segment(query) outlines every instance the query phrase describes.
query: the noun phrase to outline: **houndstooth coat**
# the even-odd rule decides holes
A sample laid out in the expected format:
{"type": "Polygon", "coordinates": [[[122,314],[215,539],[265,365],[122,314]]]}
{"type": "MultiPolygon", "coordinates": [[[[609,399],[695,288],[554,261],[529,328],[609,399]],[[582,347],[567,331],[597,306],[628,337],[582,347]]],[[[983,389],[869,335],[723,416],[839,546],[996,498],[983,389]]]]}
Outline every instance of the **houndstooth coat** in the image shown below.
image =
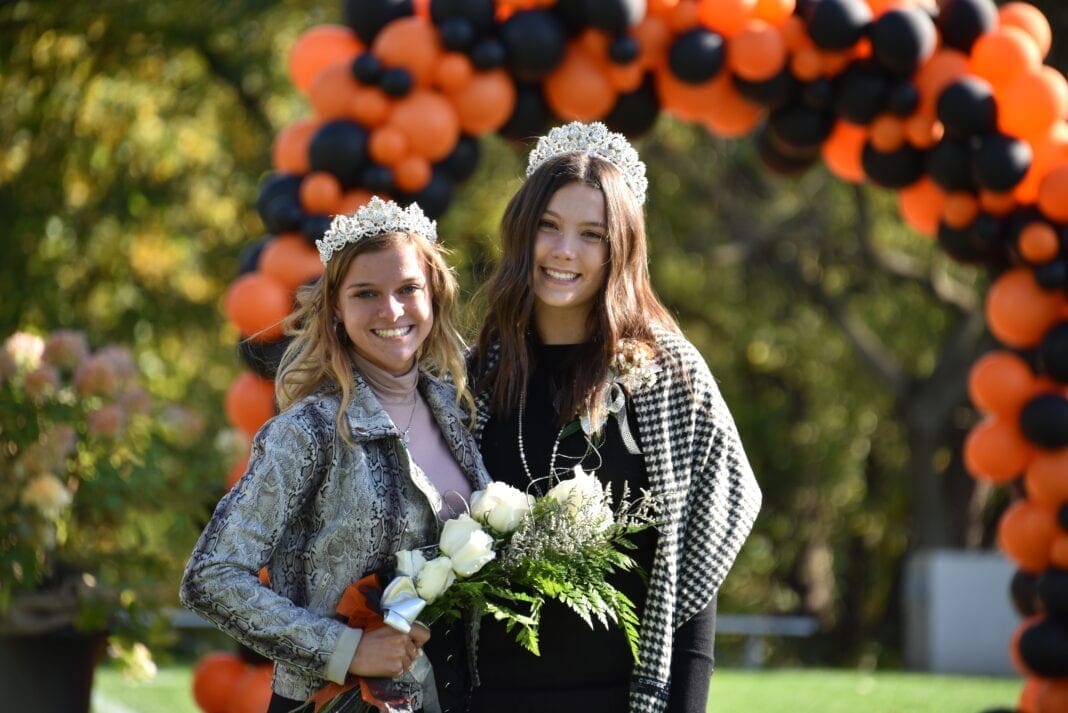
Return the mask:
{"type": "MultiPolygon", "coordinates": [[[[708,605],[724,580],[753,525],[761,504],[761,493],[751,469],[732,418],[711,373],[697,349],[681,335],[659,327],[654,331],[660,350],[655,377],[629,394],[638,424],[651,491],[663,502],[663,515],[640,632],[639,657],[631,679],[630,713],[659,713],[667,708],[674,631],[708,605]]],[[[478,415],[473,432],[479,441],[488,418],[489,390],[477,393],[478,415]]],[[[487,372],[496,366],[497,348],[492,348],[484,364],[487,372]]]]}

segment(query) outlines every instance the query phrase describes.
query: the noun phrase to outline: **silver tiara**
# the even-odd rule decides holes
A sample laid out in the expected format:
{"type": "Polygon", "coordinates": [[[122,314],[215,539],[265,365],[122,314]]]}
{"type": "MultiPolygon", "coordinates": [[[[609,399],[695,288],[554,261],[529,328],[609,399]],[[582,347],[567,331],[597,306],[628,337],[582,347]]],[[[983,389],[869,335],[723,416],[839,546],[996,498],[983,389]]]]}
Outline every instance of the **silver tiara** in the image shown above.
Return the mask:
{"type": "Polygon", "coordinates": [[[356,210],[352,215],[336,215],[322,238],[316,241],[322,263],[326,265],[334,254],[347,245],[375,235],[395,232],[420,234],[432,243],[437,241],[436,222],[426,217],[420,207],[414,203],[403,209],[392,200],[384,200],[374,195],[367,203],[356,210]]]}
{"type": "Polygon", "coordinates": [[[644,204],[648,187],[645,165],[624,135],[611,131],[602,122],[586,123],[577,121],[553,129],[546,135],[540,138],[536,146],[529,156],[526,173],[528,177],[547,160],[562,154],[580,152],[607,160],[619,170],[639,203],[644,204]]]}

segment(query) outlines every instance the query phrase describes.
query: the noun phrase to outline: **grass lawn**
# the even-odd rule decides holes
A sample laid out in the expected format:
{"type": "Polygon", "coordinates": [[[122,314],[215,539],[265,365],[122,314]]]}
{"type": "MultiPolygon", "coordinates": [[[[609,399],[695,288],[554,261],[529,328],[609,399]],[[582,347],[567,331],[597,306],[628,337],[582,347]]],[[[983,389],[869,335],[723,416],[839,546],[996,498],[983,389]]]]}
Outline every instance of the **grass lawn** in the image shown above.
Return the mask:
{"type": "MultiPolygon", "coordinates": [[[[989,707],[1014,707],[1022,682],[1016,679],[924,675],[911,673],[867,673],[850,670],[804,669],[749,671],[729,669],[717,671],[713,678],[708,710],[712,712],[789,713],[979,713],[989,707]]],[[[190,692],[190,666],[162,668],[155,679],[148,683],[129,683],[114,670],[106,667],[99,669],[95,680],[93,713],[198,713],[190,692]]]]}

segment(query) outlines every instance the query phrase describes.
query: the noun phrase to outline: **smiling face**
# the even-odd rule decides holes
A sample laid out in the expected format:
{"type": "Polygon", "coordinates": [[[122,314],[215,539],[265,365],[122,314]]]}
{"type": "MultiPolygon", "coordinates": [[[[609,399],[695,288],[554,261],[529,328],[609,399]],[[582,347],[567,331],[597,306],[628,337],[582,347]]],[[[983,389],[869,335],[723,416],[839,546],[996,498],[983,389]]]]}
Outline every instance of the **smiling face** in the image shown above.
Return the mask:
{"type": "Polygon", "coordinates": [[[573,182],[563,186],[553,195],[539,221],[533,252],[534,263],[532,281],[535,298],[535,319],[543,340],[548,343],[564,343],[586,340],[589,314],[605,281],[609,253],[604,198],[601,190],[583,183],[573,182]]]}
{"type": "Polygon", "coordinates": [[[343,324],[353,349],[363,358],[395,375],[406,373],[413,365],[420,348],[429,334],[434,323],[430,287],[423,260],[412,241],[403,241],[382,249],[360,254],[353,259],[342,281],[336,307],[336,316],[343,324]]]}

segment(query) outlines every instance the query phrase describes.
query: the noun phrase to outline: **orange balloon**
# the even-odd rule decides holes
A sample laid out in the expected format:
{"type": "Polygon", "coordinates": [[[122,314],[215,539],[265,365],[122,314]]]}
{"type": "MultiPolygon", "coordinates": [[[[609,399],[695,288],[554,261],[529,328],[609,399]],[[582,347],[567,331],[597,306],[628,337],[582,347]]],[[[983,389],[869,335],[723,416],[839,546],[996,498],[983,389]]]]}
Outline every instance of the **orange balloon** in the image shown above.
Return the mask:
{"type": "Polygon", "coordinates": [[[942,210],[946,200],[946,195],[942,188],[927,176],[924,176],[912,184],[900,190],[898,194],[899,202],[899,209],[906,223],[919,233],[932,238],[937,235],[942,210]]]}
{"type": "Polygon", "coordinates": [[[1031,37],[1043,58],[1047,56],[1050,50],[1052,42],[1052,33],[1050,25],[1047,19],[1039,9],[1030,4],[1023,2],[1010,2],[999,7],[999,25],[1016,27],[1024,31],[1031,37]]]}
{"type": "Polygon", "coordinates": [[[323,119],[336,119],[349,117],[360,88],[350,70],[349,62],[343,61],[326,66],[316,75],[309,88],[309,100],[316,114],[323,119]]]}
{"type": "Polygon", "coordinates": [[[998,350],[986,353],[974,363],[969,373],[968,389],[972,403],[980,409],[1010,419],[1015,418],[1026,400],[1032,395],[1034,388],[1034,375],[1028,363],[1017,355],[1008,351],[998,350]]]}
{"type": "Polygon", "coordinates": [[[1011,347],[1028,348],[1036,346],[1050,326],[1060,319],[1063,302],[1056,294],[1045,291],[1036,283],[1031,268],[1019,267],[1003,273],[994,283],[987,293],[986,306],[986,318],[991,331],[998,340],[1011,347]]]}
{"type": "Polygon", "coordinates": [[[1063,75],[1053,67],[1043,66],[1036,71],[1023,73],[1007,81],[997,93],[998,115],[998,125],[1002,132],[1023,138],[1039,138],[1045,135],[1068,114],[1068,86],[1063,75]]]}
{"type": "Polygon", "coordinates": [[[580,34],[575,41],[580,48],[593,60],[599,61],[607,58],[611,37],[604,31],[593,28],[589,28],[580,34]]]}
{"type": "Polygon", "coordinates": [[[806,45],[801,47],[794,51],[790,59],[791,72],[799,79],[803,81],[811,81],[821,76],[823,69],[821,54],[814,45],[810,46],[806,45]]]}
{"type": "Polygon", "coordinates": [[[721,137],[737,138],[752,132],[764,115],[764,108],[744,98],[736,89],[728,74],[722,73],[711,82],[709,101],[701,109],[700,118],[710,132],[721,137]]]}
{"type": "Polygon", "coordinates": [[[394,170],[394,179],[398,188],[409,193],[415,193],[425,187],[432,177],[432,168],[430,162],[425,158],[415,155],[410,155],[397,164],[394,170]]]}
{"type": "Polygon", "coordinates": [[[970,225],[978,215],[979,206],[977,198],[973,194],[963,191],[954,191],[947,195],[943,208],[942,219],[950,228],[963,229],[970,225]]]}
{"type": "Polygon", "coordinates": [[[1054,513],[1027,500],[1017,500],[1005,511],[998,523],[998,545],[1021,570],[1035,574],[1042,572],[1049,564],[1050,547],[1058,533],[1058,528],[1054,513]]]}
{"type": "Polygon", "coordinates": [[[1050,224],[1043,221],[1035,221],[1024,227],[1019,236],[1018,243],[1020,254],[1028,261],[1033,264],[1044,264],[1056,257],[1060,249],[1060,242],[1057,232],[1050,224]]]}
{"type": "MultiPolygon", "coordinates": [[[[798,16],[792,15],[777,25],[782,35],[787,47],[790,52],[795,52],[803,47],[813,47],[815,46],[808,34],[803,20],[798,16]]],[[[759,6],[758,4],[758,18],[759,16],[759,6]]]]}
{"type": "Polygon", "coordinates": [[[348,110],[351,117],[366,127],[372,128],[380,126],[386,122],[392,109],[393,102],[379,87],[367,87],[359,86],[351,99],[348,110]]]}
{"type": "Polygon", "coordinates": [[[1010,482],[1023,472],[1027,465],[1033,449],[1023,436],[1015,423],[1007,419],[995,418],[988,418],[972,428],[965,440],[963,455],[965,465],[970,474],[977,479],[999,484],[1010,482]]]}
{"type": "Polygon", "coordinates": [[[307,173],[310,169],[308,154],[308,149],[312,137],[319,127],[321,123],[314,118],[306,118],[295,121],[284,128],[276,135],[272,147],[272,164],[277,171],[300,174],[307,173]]]}
{"type": "Polygon", "coordinates": [[[406,68],[410,72],[415,83],[421,86],[429,86],[434,78],[437,63],[443,50],[434,25],[426,19],[415,16],[409,16],[396,19],[388,23],[377,35],[372,46],[373,52],[385,66],[406,68]]]}
{"type": "Polygon", "coordinates": [[[370,201],[372,194],[362,189],[355,189],[344,194],[338,208],[338,213],[347,215],[355,212],[370,201]]]}
{"type": "Polygon", "coordinates": [[[1058,508],[1068,501],[1068,448],[1063,448],[1055,451],[1037,450],[1025,473],[1025,483],[1027,494],[1036,504],[1051,508],[1058,508]]]}
{"type": "Polygon", "coordinates": [[[590,121],[600,119],[607,115],[616,102],[617,94],[604,72],[600,68],[597,62],[579,47],[572,43],[560,65],[544,80],[543,87],[546,101],[553,113],[565,120],[590,121]]]}
{"type": "Polygon", "coordinates": [[[635,91],[640,87],[645,78],[645,69],[638,60],[625,65],[613,63],[605,63],[603,68],[613,89],[618,92],[623,94],[635,91]]]}
{"type": "Polygon", "coordinates": [[[821,148],[821,155],[829,171],[842,180],[853,183],[863,183],[866,177],[862,164],[862,152],[868,138],[868,131],[865,127],[840,119],[836,123],[830,135],[821,148]]]}
{"type": "Polygon", "coordinates": [[[667,23],[662,17],[654,15],[648,15],[630,30],[640,47],[639,62],[644,68],[653,70],[665,64],[668,50],[672,42],[672,33],[667,23]]]}
{"type": "Polygon", "coordinates": [[[755,17],[777,26],[787,22],[792,18],[796,5],[796,0],[757,0],[756,6],[753,13],[755,17]]]}
{"type": "Polygon", "coordinates": [[[272,696],[271,685],[273,667],[269,664],[251,667],[235,685],[232,706],[229,713],[266,713],[272,696]]]}
{"type": "Polygon", "coordinates": [[[1042,63],[1042,57],[1033,39],[1024,31],[1016,27],[1002,27],[982,35],[976,40],[972,48],[970,66],[971,71],[996,86],[1007,82],[1017,75],[1037,71],[1042,63]]]}
{"type": "Polygon", "coordinates": [[[322,69],[330,65],[339,62],[349,63],[364,49],[356,35],[347,27],[339,25],[319,25],[304,31],[297,39],[290,52],[288,67],[291,79],[296,87],[302,92],[307,93],[314,79],[322,69]]]}
{"type": "Polygon", "coordinates": [[[376,128],[371,132],[368,142],[368,151],[372,159],[377,163],[389,166],[393,166],[402,160],[408,155],[410,146],[407,134],[397,126],[390,124],[376,128]]]}
{"type": "Polygon", "coordinates": [[[1063,713],[1068,712],[1068,679],[1051,679],[1043,682],[1037,697],[1036,713],[1063,713]]]}
{"type": "Polygon", "coordinates": [[[259,269],[264,274],[290,290],[295,290],[300,286],[320,276],[324,269],[318,253],[300,234],[291,233],[277,236],[266,244],[260,258],[259,269]]]}
{"type": "Polygon", "coordinates": [[[969,72],[969,61],[967,55],[956,50],[950,49],[940,49],[935,51],[929,60],[921,66],[915,77],[915,83],[920,92],[921,101],[917,113],[932,117],[936,116],[936,106],[938,98],[944,88],[961,76],[969,72]]]}
{"type": "Polygon", "coordinates": [[[818,52],[820,62],[821,72],[824,76],[833,77],[843,72],[854,59],[853,53],[846,51],[838,52],[824,51],[818,52]]]}
{"type": "Polygon", "coordinates": [[[711,104],[712,99],[716,92],[714,79],[700,84],[690,84],[677,79],[669,69],[665,67],[656,73],[656,85],[661,106],[667,111],[685,121],[695,121],[711,104]]]}
{"type": "Polygon", "coordinates": [[[474,73],[474,68],[470,59],[464,54],[457,52],[450,52],[443,57],[438,66],[435,77],[435,84],[445,92],[450,93],[462,90],[471,79],[474,73]]]}
{"type": "MultiPolygon", "coordinates": [[[[1068,535],[1063,535],[1055,538],[1050,548],[1050,559],[1051,565],[1060,569],[1064,569],[1068,568],[1068,535]]],[[[1060,708],[1056,710],[1062,711],[1067,710],[1064,708],[1060,708]]]]}
{"type": "Polygon", "coordinates": [[[477,136],[496,131],[508,121],[515,107],[516,95],[515,85],[509,74],[504,69],[497,69],[484,72],[477,72],[462,90],[450,94],[449,99],[453,104],[463,132],[469,135],[477,136]]]}
{"type": "Polygon", "coordinates": [[[981,189],[980,192],[980,203],[984,211],[993,215],[1001,217],[1007,215],[1018,205],[1013,191],[997,192],[981,189]]]}
{"type": "Polygon", "coordinates": [[[248,434],[255,434],[263,424],[276,414],[273,382],[259,377],[248,371],[244,371],[236,378],[228,390],[225,399],[225,412],[230,422],[236,427],[248,434]]]}
{"type": "Polygon", "coordinates": [[[896,151],[905,143],[906,137],[905,125],[900,118],[891,114],[882,114],[871,123],[871,143],[876,150],[883,153],[890,153],[896,151]]]}
{"type": "Polygon", "coordinates": [[[1061,120],[1045,137],[1029,138],[1033,154],[1032,163],[1023,180],[1014,188],[1014,193],[1019,203],[1033,203],[1037,201],[1042,181],[1053,168],[1063,164],[1068,165],[1068,124],[1061,120]]]}
{"type": "Polygon", "coordinates": [[[1063,163],[1050,171],[1042,180],[1039,186],[1038,197],[1038,207],[1046,217],[1054,221],[1063,223],[1068,221],[1068,163],[1063,163]]]}
{"type": "Polygon", "coordinates": [[[743,30],[749,20],[753,18],[757,5],[757,0],[700,0],[697,6],[697,17],[705,26],[728,38],[732,38],[743,30]]]}
{"type": "Polygon", "coordinates": [[[292,310],[292,295],[284,286],[262,273],[251,272],[238,277],[229,287],[224,297],[224,312],[229,320],[238,328],[243,335],[259,341],[271,341],[282,337],[284,330],[283,321],[292,310]]]}
{"type": "Polygon", "coordinates": [[[205,655],[199,659],[194,668],[192,679],[193,694],[196,704],[205,713],[228,713],[235,685],[245,672],[248,665],[235,654],[226,652],[216,651],[205,655]]]}
{"type": "Polygon", "coordinates": [[[681,0],[648,0],[647,5],[647,17],[652,16],[666,16],[673,12],[681,0]]]}
{"type": "Polygon", "coordinates": [[[441,94],[428,90],[417,89],[396,103],[389,123],[399,128],[407,137],[411,152],[432,161],[438,161],[447,157],[455,147],[461,133],[460,121],[452,104],[441,94]]]}
{"type": "Polygon", "coordinates": [[[729,42],[727,52],[727,61],[730,68],[739,76],[747,80],[757,82],[772,78],[781,71],[786,62],[788,53],[786,43],[782,34],[776,27],[763,20],[751,19],[729,42]]]}
{"type": "Polygon", "coordinates": [[[1032,672],[1027,671],[1021,662],[1018,668],[1028,676],[1021,690],[1017,713],[1039,713],[1038,708],[1038,702],[1041,691],[1047,679],[1035,677],[1032,672]]]}
{"type": "Polygon", "coordinates": [[[305,175],[300,185],[300,202],[307,213],[334,214],[342,195],[342,188],[336,177],[327,172],[313,172],[305,175]]]}
{"type": "Polygon", "coordinates": [[[934,116],[918,112],[904,121],[905,131],[907,140],[912,146],[922,149],[930,148],[940,141],[944,133],[944,126],[934,116]]]}

